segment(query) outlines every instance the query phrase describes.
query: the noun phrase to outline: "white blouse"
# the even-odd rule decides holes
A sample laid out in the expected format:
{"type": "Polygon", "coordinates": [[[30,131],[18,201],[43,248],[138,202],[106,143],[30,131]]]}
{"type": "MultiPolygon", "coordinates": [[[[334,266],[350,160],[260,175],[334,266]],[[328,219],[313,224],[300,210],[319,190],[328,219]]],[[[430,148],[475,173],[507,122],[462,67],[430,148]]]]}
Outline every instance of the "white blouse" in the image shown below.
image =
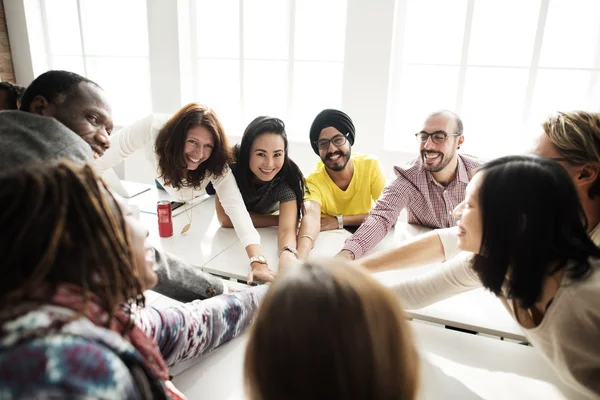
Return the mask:
{"type": "Polygon", "coordinates": [[[170,116],[162,114],[152,114],[146,117],[120,129],[111,135],[111,145],[101,158],[96,159],[96,167],[98,171],[102,172],[114,166],[135,152],[142,151],[147,160],[154,166],[156,178],[170,195],[185,200],[191,200],[194,190],[198,194],[199,190],[203,189],[211,180],[225,211],[231,220],[240,241],[244,247],[253,244],[260,244],[260,237],[252,222],[241,195],[234,176],[228,167],[221,177],[208,176],[203,180],[201,188],[195,189],[184,187],[179,190],[164,184],[163,180],[159,177],[157,156],[155,152],[155,142],[159,132],[170,116]]]}
{"type": "MultiPolygon", "coordinates": [[[[530,329],[522,328],[525,335],[530,342],[550,363],[563,381],[591,398],[600,398],[600,260],[591,259],[592,271],[587,277],[580,281],[571,281],[565,276],[539,326],[530,329]]],[[[481,282],[470,266],[472,253],[464,252],[425,274],[407,280],[391,287],[398,295],[403,306],[408,309],[418,309],[457,294],[483,286],[481,282]]],[[[514,311],[503,295],[500,299],[514,318],[514,311]]]]}

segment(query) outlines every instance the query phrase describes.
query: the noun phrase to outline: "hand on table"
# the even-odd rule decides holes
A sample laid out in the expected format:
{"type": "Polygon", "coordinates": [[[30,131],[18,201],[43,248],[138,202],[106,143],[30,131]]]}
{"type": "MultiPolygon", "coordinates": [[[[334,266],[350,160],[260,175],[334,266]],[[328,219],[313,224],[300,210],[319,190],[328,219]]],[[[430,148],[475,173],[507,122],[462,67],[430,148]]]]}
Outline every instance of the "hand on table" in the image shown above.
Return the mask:
{"type": "Polygon", "coordinates": [[[321,217],[321,225],[320,230],[322,231],[333,230],[338,229],[338,222],[336,217],[328,216],[324,217],[321,217]]]}
{"type": "Polygon", "coordinates": [[[254,280],[258,280],[267,282],[271,282],[275,279],[276,273],[269,269],[267,264],[266,264],[256,262],[252,264],[252,270],[248,275],[248,279],[247,284],[253,284],[254,280]]]}

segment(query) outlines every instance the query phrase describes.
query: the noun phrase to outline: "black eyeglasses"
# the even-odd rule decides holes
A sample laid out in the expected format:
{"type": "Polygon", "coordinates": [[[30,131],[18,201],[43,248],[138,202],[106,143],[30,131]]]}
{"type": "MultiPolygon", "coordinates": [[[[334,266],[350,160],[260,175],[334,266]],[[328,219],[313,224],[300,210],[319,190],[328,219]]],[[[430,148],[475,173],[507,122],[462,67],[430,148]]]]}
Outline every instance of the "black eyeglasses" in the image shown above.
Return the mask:
{"type": "Polygon", "coordinates": [[[549,157],[546,159],[553,160],[559,162],[570,162],[570,160],[566,158],[553,158],[549,157]]]}
{"type": "Polygon", "coordinates": [[[430,136],[434,144],[443,144],[446,140],[448,136],[462,136],[459,134],[448,134],[444,132],[435,132],[430,134],[425,132],[420,132],[415,134],[415,136],[416,140],[420,143],[426,143],[430,136]]]}
{"type": "Polygon", "coordinates": [[[314,142],[315,143],[316,143],[318,148],[322,150],[327,149],[330,145],[330,143],[333,143],[336,147],[340,147],[344,145],[347,141],[347,137],[343,135],[336,135],[336,136],[330,139],[320,139],[314,142]]]}

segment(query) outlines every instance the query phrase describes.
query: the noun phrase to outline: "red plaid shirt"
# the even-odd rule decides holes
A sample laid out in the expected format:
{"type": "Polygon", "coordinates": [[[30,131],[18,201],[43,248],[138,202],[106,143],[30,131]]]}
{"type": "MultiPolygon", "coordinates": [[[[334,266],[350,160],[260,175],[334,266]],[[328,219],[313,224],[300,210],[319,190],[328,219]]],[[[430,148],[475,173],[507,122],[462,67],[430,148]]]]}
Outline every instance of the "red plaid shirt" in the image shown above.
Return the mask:
{"type": "Polygon", "coordinates": [[[464,200],[466,187],[475,170],[482,165],[482,161],[471,156],[458,154],[458,165],[456,178],[445,187],[437,182],[429,172],[423,168],[422,161],[420,156],[407,167],[394,167],[397,177],[393,183],[386,187],[369,215],[354,234],[346,240],[344,250],[350,250],[358,259],[371,249],[385,237],[390,228],[394,226],[400,213],[404,208],[408,208],[408,223],[434,228],[445,228],[455,226],[456,222],[452,214],[455,207],[464,200]]]}

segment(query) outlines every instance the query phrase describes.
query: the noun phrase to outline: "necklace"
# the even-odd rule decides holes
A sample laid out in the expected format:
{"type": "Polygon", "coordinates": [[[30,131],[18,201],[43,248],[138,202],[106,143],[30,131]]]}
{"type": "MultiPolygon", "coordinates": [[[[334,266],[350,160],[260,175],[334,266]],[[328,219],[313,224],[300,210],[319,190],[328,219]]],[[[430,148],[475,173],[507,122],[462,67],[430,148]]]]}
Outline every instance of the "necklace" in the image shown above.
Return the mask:
{"type": "MultiPolygon", "coordinates": [[[[185,234],[190,228],[191,226],[193,215],[193,211],[192,213],[191,207],[187,207],[186,208],[187,204],[185,204],[181,207],[186,207],[184,210],[188,219],[188,224],[186,224],[183,228],[181,232],[181,235],[185,234]]],[[[185,203],[183,197],[183,193],[181,193],[182,204],[183,203],[185,203]]],[[[192,188],[192,201],[194,197],[194,192],[192,188]]]]}

